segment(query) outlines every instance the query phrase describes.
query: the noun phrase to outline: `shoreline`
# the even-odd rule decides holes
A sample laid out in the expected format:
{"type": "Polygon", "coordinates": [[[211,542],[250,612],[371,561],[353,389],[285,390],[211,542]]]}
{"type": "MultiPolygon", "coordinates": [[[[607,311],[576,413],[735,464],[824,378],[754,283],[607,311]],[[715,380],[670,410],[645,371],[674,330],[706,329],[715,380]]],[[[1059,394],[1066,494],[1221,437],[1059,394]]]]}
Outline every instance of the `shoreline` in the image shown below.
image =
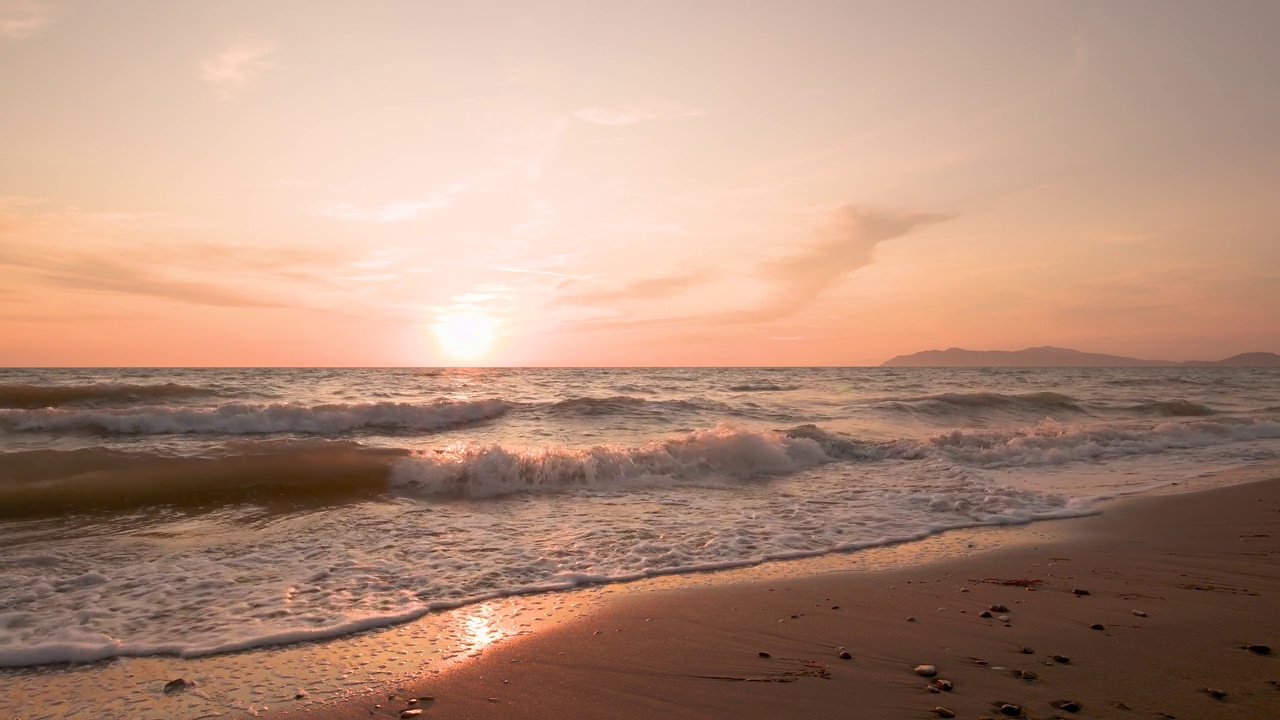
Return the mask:
{"type": "MultiPolygon", "coordinates": [[[[1163,500],[1183,504],[1186,498],[1250,486],[1280,488],[1280,464],[1237,469],[1184,481],[1175,494],[1147,493],[1106,501],[1102,515],[950,530],[920,540],[733,569],[662,576],[489,601],[431,615],[412,622],[325,641],[193,659],[141,658],[67,667],[8,671],[0,677],[0,701],[21,695],[27,702],[14,708],[15,717],[134,717],[134,709],[161,717],[396,718],[401,710],[426,707],[430,714],[470,717],[500,712],[531,717],[529,707],[549,705],[545,687],[572,685],[549,659],[580,656],[599,635],[584,630],[599,623],[630,631],[611,644],[613,656],[582,656],[581,660],[598,670],[582,680],[597,696],[601,687],[628,687],[642,677],[678,695],[697,671],[661,668],[659,657],[674,651],[632,644],[663,618],[677,617],[704,628],[722,619],[730,625],[700,636],[695,654],[682,647],[678,655],[699,658],[721,681],[701,680],[734,689],[721,699],[727,706],[688,717],[729,712],[751,716],[751,708],[732,703],[743,686],[809,684],[808,665],[782,669],[782,677],[755,677],[736,665],[717,671],[716,643],[751,634],[784,638],[802,625],[817,625],[806,609],[772,618],[763,632],[756,617],[721,618],[723,608],[706,608],[707,599],[725,597],[735,611],[745,603],[742,597],[766,586],[785,593],[819,586],[825,594],[871,593],[876,582],[898,584],[897,594],[911,586],[916,601],[925,585],[910,578],[925,573],[937,584],[965,567],[1002,567],[1037,548],[1091,543],[1116,515],[1163,500]],[[195,687],[171,696],[159,692],[166,680],[179,677],[197,678],[195,687]],[[519,665],[522,672],[503,679],[511,681],[485,690],[484,673],[509,672],[505,665],[519,665]],[[647,660],[639,667],[610,665],[610,660],[640,652],[647,660]],[[403,698],[433,696],[437,701],[408,707],[403,698]],[[522,683],[534,667],[535,684],[522,683]],[[685,605],[704,608],[691,617],[685,605]]],[[[816,657],[832,673],[848,669],[809,648],[773,657],[816,657]]],[[[615,708],[596,706],[596,716],[624,716],[615,708]]],[[[979,588],[972,587],[965,599],[977,598],[979,588]]],[[[859,606],[846,597],[844,609],[859,606]]],[[[928,613],[919,610],[920,627],[928,613]]],[[[570,679],[584,674],[576,667],[570,679]]]]}
{"type": "Polygon", "coordinates": [[[1000,549],[912,566],[717,583],[626,593],[555,629],[491,647],[483,655],[447,674],[419,679],[328,706],[273,713],[280,720],[398,717],[402,710],[424,709],[423,716],[461,717],[815,717],[857,716],[938,717],[934,707],[947,708],[961,717],[999,716],[997,701],[1020,705],[1025,718],[1070,715],[1050,703],[1070,700],[1094,716],[1276,717],[1280,705],[1280,649],[1264,656],[1242,649],[1243,644],[1280,645],[1274,614],[1280,591],[1280,472],[1270,466],[1251,469],[1253,481],[1185,493],[1136,496],[1112,502],[1101,515],[988,530],[980,535],[1013,535],[1000,549]],[[955,691],[933,694],[911,669],[918,664],[934,665],[955,691]],[[991,604],[1010,608],[990,619],[980,617],[991,604]],[[1036,680],[1019,679],[1014,672],[1033,673],[1036,680]],[[1071,658],[1067,665],[1051,659],[1052,654],[1071,658]],[[408,698],[435,698],[410,705],[408,698]],[[1206,690],[1226,692],[1220,700],[1206,690]]]}

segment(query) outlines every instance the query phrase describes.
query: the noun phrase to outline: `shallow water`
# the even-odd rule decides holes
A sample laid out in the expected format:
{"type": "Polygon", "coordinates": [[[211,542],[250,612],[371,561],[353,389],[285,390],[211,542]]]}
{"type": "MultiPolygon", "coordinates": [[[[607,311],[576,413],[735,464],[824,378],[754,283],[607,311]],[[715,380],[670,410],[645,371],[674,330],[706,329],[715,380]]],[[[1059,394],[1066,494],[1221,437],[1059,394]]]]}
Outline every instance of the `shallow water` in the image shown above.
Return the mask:
{"type": "Polygon", "coordinates": [[[216,370],[0,370],[0,667],[157,654],[191,656],[323,638],[410,620],[436,609],[507,595],[883,545],[958,527],[1017,523],[1090,513],[1097,498],[1144,491],[1169,481],[1280,456],[1280,370],[1225,368],[1087,369],[860,369],[216,370]]]}

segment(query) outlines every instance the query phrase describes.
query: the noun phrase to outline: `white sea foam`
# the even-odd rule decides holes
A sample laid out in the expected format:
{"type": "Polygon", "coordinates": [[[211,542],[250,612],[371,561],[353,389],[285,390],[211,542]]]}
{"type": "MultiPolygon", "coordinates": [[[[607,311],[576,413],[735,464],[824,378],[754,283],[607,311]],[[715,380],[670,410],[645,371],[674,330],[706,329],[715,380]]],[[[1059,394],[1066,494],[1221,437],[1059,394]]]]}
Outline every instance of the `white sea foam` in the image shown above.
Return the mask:
{"type": "Polygon", "coordinates": [[[368,403],[308,405],[294,403],[250,404],[233,403],[209,408],[189,407],[133,408],[112,411],[55,409],[25,410],[0,410],[0,427],[18,431],[37,431],[92,432],[118,434],[251,434],[289,433],[320,435],[337,435],[363,429],[398,431],[430,431],[500,417],[510,409],[510,404],[501,400],[485,400],[421,403],[378,402],[368,403]]]}
{"type": "Polygon", "coordinates": [[[514,451],[498,446],[482,446],[460,443],[400,460],[393,469],[390,484],[396,490],[423,495],[441,494],[474,497],[490,497],[519,492],[562,492],[576,489],[604,489],[625,483],[630,487],[677,482],[704,482],[720,480],[739,480],[792,473],[836,460],[818,441],[808,437],[793,437],[784,433],[743,429],[726,424],[712,429],[688,433],[634,447],[608,445],[579,449],[563,446],[547,446],[530,451],[514,451]]]}
{"type": "MultiPolygon", "coordinates": [[[[572,502],[514,500],[399,507],[379,505],[344,506],[322,514],[282,518],[232,547],[220,542],[215,523],[187,530],[197,542],[153,540],[114,536],[68,543],[52,556],[15,557],[1,564],[0,604],[12,609],[0,618],[0,667],[99,660],[111,657],[160,654],[194,656],[323,638],[410,620],[437,609],[489,598],[667,574],[728,568],[915,539],[950,528],[1023,522],[1091,513],[1090,504],[1043,493],[999,487],[967,473],[938,469],[929,480],[883,472],[829,471],[820,468],[789,476],[778,485],[745,485],[728,494],[690,487],[655,487],[621,496],[606,494],[582,496],[572,502]]],[[[160,539],[169,534],[162,525],[152,533],[160,539]]]]}

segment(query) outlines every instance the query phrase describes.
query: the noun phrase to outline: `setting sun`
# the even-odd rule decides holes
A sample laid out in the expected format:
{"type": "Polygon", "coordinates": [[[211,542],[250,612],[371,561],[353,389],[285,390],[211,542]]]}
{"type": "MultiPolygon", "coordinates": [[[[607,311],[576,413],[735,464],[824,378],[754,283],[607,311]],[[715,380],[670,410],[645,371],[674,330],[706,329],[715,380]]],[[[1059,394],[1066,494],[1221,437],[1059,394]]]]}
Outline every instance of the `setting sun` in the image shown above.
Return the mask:
{"type": "Polygon", "coordinates": [[[431,326],[437,342],[444,353],[457,360],[474,360],[485,356],[492,346],[497,337],[498,323],[495,319],[479,312],[469,311],[449,313],[441,316],[438,321],[431,326]]]}

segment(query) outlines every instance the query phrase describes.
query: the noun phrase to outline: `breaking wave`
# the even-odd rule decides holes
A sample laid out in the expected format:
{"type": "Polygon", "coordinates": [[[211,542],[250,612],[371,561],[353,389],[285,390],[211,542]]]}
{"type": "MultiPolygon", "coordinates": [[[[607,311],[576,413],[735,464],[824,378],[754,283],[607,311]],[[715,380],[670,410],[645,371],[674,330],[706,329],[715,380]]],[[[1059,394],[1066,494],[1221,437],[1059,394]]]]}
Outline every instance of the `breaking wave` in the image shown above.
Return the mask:
{"type": "Polygon", "coordinates": [[[440,401],[425,404],[390,402],[312,405],[281,403],[260,405],[235,403],[209,408],[133,408],[117,410],[70,410],[64,409],[0,410],[0,427],[14,431],[70,431],[140,435],[177,434],[264,434],[285,433],[326,436],[337,435],[365,429],[406,432],[435,431],[496,418],[506,413],[512,405],[502,400],[491,399],[472,401],[440,401]]]}
{"type": "Polygon", "coordinates": [[[150,384],[94,383],[85,385],[0,384],[0,408],[30,409],[56,407],[68,405],[97,403],[102,404],[141,404],[182,397],[207,397],[220,395],[217,390],[173,383],[150,384]]]}
{"type": "Polygon", "coordinates": [[[527,451],[512,450],[495,445],[456,444],[435,452],[419,453],[397,463],[390,482],[396,490],[416,495],[443,495],[463,497],[489,497],[520,493],[568,492],[577,489],[603,489],[626,483],[630,486],[746,479],[787,474],[839,460],[875,456],[860,443],[825,432],[811,425],[784,432],[745,430],[726,425],[630,447],[602,445],[584,449],[550,446],[527,451]]]}

